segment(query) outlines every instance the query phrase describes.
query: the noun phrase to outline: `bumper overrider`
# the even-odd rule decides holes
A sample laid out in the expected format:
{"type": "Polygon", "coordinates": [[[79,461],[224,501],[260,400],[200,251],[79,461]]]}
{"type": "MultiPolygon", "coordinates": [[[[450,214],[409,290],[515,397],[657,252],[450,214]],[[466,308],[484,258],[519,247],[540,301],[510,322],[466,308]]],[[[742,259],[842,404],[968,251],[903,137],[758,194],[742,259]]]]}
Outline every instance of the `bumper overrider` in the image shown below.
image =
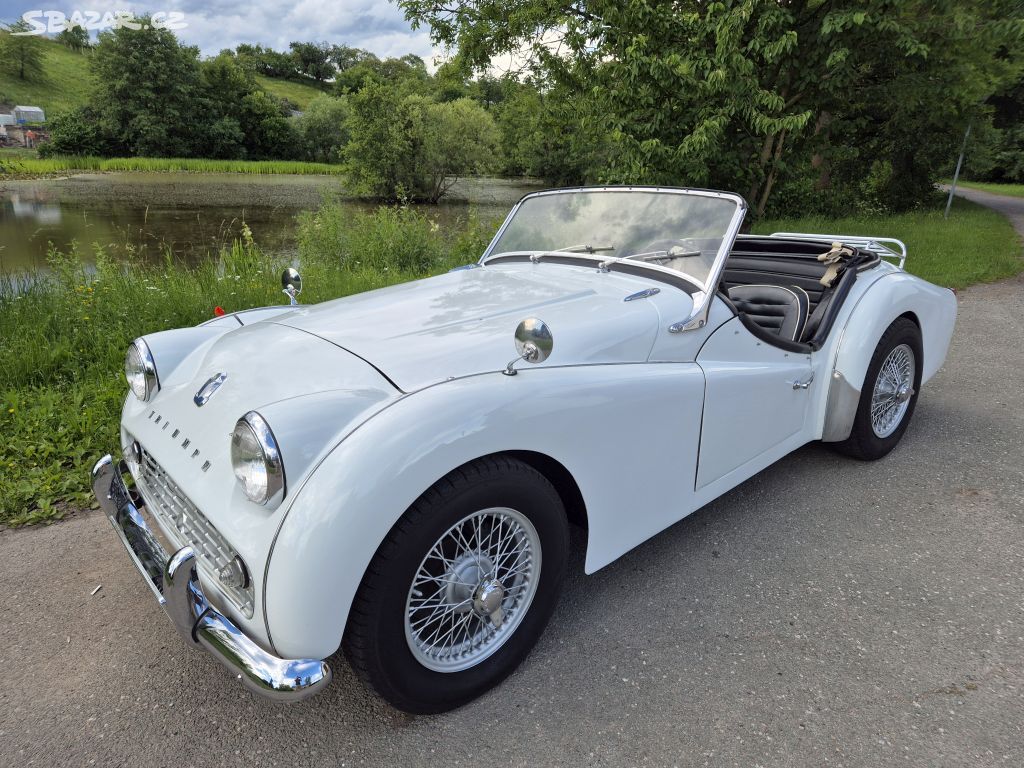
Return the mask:
{"type": "Polygon", "coordinates": [[[95,496],[134,562],[161,605],[189,646],[204,648],[250,690],[278,701],[299,701],[317,693],[331,681],[331,670],[324,661],[309,659],[282,659],[264,651],[235,624],[212,607],[205,596],[197,575],[195,551],[187,545],[169,556],[139,511],[145,503],[136,491],[129,492],[123,480],[127,468],[107,454],[97,462],[92,471],[92,485],[95,496]]]}

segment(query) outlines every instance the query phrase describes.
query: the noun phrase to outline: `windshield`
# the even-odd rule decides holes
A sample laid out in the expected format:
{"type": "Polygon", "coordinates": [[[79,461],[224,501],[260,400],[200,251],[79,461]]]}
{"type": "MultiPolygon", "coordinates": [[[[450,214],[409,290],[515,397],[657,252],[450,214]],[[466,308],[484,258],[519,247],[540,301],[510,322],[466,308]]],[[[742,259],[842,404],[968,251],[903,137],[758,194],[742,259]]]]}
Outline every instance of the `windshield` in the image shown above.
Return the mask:
{"type": "Polygon", "coordinates": [[[738,199],[711,193],[622,188],[618,189],[586,189],[536,195],[524,199],[488,251],[487,256],[512,252],[544,252],[557,251],[598,254],[601,261],[612,263],[620,259],[664,267],[684,274],[703,287],[707,284],[713,266],[738,208],[738,199]]]}

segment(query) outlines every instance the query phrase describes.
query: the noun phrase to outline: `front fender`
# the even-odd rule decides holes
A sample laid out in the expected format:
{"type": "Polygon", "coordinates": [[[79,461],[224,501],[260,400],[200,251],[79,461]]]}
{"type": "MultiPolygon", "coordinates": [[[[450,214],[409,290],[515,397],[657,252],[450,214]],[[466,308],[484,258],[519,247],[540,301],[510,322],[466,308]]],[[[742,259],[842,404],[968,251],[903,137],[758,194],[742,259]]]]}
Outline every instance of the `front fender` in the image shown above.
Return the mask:
{"type": "Polygon", "coordinates": [[[285,657],[325,658],[338,648],[354,595],[375,552],[397,520],[422,493],[450,471],[481,456],[511,450],[540,452],[560,462],[573,475],[585,499],[588,521],[587,573],[598,569],[690,511],[705,378],[697,365],[664,363],[525,369],[513,377],[492,373],[445,382],[399,399],[362,424],[325,458],[296,493],[279,530],[268,561],[264,595],[264,613],[273,646],[285,657]]]}

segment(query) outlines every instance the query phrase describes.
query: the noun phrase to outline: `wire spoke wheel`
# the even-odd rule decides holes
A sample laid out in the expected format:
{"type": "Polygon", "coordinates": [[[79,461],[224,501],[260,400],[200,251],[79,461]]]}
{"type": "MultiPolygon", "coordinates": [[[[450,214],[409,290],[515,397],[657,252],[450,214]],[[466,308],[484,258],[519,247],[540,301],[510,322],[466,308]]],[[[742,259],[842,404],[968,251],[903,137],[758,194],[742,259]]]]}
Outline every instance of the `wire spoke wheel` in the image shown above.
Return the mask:
{"type": "Polygon", "coordinates": [[[477,665],[498,650],[515,631],[528,610],[537,590],[541,564],[540,538],[533,523],[518,510],[495,507],[474,512],[451,526],[431,547],[417,569],[408,593],[405,610],[405,632],[408,645],[418,662],[429,669],[440,672],[458,672],[477,665]]]}
{"type": "Polygon", "coordinates": [[[883,362],[877,376],[872,394],[870,418],[873,432],[878,437],[883,439],[893,434],[899,427],[908,409],[910,400],[914,393],[914,384],[916,372],[916,363],[914,351],[908,344],[900,344],[891,350],[883,362]]]}

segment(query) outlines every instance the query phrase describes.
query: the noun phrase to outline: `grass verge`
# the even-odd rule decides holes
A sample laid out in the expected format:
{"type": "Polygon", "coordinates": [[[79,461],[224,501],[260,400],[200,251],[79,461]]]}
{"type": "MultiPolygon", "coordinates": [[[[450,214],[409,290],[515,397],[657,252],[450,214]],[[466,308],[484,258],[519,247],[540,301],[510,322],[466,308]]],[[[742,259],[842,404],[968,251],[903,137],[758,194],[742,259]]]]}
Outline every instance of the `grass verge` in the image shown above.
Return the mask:
{"type": "MultiPolygon", "coordinates": [[[[18,344],[0,344],[0,492],[0,524],[17,525],[58,520],[67,508],[90,506],[88,471],[92,460],[116,447],[119,413],[126,390],[121,372],[124,352],[132,338],[161,330],[194,325],[212,316],[215,305],[229,311],[283,302],[277,285],[280,265],[260,252],[246,231],[243,238],[199,266],[187,266],[168,259],[161,265],[142,264],[129,253],[97,252],[95,270],[86,269],[78,251],[51,254],[49,272],[29,283],[0,275],[0,339],[18,339],[18,344]]],[[[352,214],[351,209],[329,204],[299,219],[299,245],[305,286],[303,302],[313,303],[438,273],[477,259],[497,224],[469,218],[460,225],[440,230],[430,218],[411,209],[382,208],[372,213],[352,214]]],[[[1010,276],[1024,268],[1019,239],[1007,221],[993,212],[959,199],[948,222],[939,211],[830,220],[812,219],[765,221],[755,226],[755,232],[789,231],[889,235],[905,240],[909,250],[907,270],[950,288],[1010,276]]]]}
{"type": "Polygon", "coordinates": [[[907,246],[906,270],[928,281],[951,288],[961,288],[974,283],[989,282],[1013,276],[1024,270],[1021,239],[1007,219],[997,212],[962,199],[955,199],[949,219],[944,219],[941,207],[896,215],[853,216],[840,219],[808,218],[761,221],[752,228],[755,233],[766,234],[777,231],[818,232],[829,234],[888,236],[902,240],[907,246]]]}
{"type": "Polygon", "coordinates": [[[220,160],[197,158],[150,158],[142,157],[120,158],[106,158],[83,156],[61,156],[48,158],[28,157],[20,155],[0,153],[0,173],[18,177],[51,175],[63,172],[78,171],[114,172],[121,171],[176,172],[263,174],[335,175],[342,174],[342,166],[316,162],[270,160],[260,161],[234,160],[220,160]]]}

